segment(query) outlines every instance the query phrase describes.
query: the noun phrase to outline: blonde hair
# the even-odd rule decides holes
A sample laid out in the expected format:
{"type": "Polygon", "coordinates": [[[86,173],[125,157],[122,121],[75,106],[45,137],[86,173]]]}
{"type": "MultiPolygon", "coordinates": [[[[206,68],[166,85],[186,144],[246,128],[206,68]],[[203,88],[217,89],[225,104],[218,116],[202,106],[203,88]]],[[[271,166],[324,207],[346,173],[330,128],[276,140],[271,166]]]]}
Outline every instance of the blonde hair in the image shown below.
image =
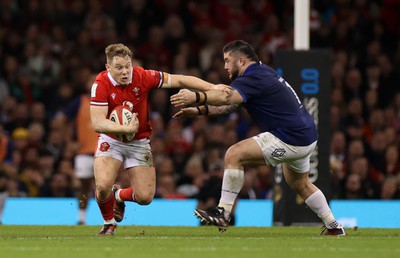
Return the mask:
{"type": "Polygon", "coordinates": [[[110,65],[112,61],[115,56],[119,56],[122,57],[129,56],[132,60],[133,55],[132,51],[126,46],[120,43],[116,44],[111,44],[106,47],[105,52],[108,65],[109,63],[110,65]]]}

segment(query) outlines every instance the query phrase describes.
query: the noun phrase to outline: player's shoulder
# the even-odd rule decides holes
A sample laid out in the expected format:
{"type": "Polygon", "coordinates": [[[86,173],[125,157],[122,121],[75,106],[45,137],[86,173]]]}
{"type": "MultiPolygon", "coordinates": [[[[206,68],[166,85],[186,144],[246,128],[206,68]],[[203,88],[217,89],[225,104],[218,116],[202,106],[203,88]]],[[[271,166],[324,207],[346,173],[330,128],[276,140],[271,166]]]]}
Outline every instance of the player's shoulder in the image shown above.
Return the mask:
{"type": "Polygon", "coordinates": [[[257,66],[256,69],[254,69],[253,77],[258,79],[264,82],[263,84],[267,83],[269,84],[273,84],[277,83],[280,77],[276,71],[271,67],[264,64],[257,66]]]}
{"type": "Polygon", "coordinates": [[[107,70],[105,70],[101,72],[96,76],[95,81],[95,83],[107,83],[109,80],[107,76],[107,72],[108,74],[107,70]]]}
{"type": "Polygon", "coordinates": [[[256,66],[255,72],[259,74],[260,74],[271,76],[275,76],[276,75],[276,71],[271,67],[265,64],[263,64],[261,63],[260,65],[256,66]]]}
{"type": "Polygon", "coordinates": [[[142,67],[138,66],[134,66],[133,68],[133,72],[134,76],[135,74],[143,76],[152,75],[159,73],[159,71],[152,69],[146,69],[142,67]]]}
{"type": "Polygon", "coordinates": [[[133,80],[137,82],[140,81],[140,82],[147,81],[153,81],[155,80],[157,82],[161,80],[162,80],[163,76],[162,72],[158,71],[159,70],[147,69],[146,69],[142,67],[136,66],[134,67],[133,68],[133,80]]]}

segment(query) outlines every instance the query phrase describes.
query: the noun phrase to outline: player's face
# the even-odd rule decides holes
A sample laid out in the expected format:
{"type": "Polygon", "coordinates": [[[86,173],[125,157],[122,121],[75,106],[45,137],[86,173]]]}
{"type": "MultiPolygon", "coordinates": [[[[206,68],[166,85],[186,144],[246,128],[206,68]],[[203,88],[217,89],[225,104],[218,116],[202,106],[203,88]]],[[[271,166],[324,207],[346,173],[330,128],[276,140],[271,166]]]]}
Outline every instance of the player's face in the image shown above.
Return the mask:
{"type": "Polygon", "coordinates": [[[228,74],[230,80],[234,80],[239,74],[239,65],[238,67],[239,58],[229,53],[232,53],[230,52],[226,53],[224,53],[224,63],[225,63],[224,67],[228,74]]]}
{"type": "Polygon", "coordinates": [[[130,82],[132,75],[132,62],[130,57],[128,56],[123,57],[119,56],[115,56],[112,60],[110,64],[106,64],[106,67],[108,71],[114,79],[115,80],[116,80],[119,85],[126,85],[130,82]]]}

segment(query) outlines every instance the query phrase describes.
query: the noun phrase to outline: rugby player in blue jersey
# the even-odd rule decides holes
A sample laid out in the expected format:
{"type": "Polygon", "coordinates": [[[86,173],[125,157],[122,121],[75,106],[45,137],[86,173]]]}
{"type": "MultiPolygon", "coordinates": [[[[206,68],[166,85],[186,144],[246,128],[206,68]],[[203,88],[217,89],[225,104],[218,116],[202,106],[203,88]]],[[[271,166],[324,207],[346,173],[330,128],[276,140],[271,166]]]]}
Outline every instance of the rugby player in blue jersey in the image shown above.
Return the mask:
{"type": "Polygon", "coordinates": [[[346,235],[345,231],[341,224],[337,222],[333,215],[324,195],[309,179],[310,157],[317,143],[317,129],[313,119],[304,106],[291,86],[271,68],[261,63],[254,50],[246,41],[236,40],[224,46],[223,50],[225,69],[232,81],[227,91],[213,90],[205,92],[195,92],[184,89],[171,97],[171,104],[180,107],[194,103],[204,103],[200,106],[183,108],[174,115],[175,118],[226,114],[236,111],[241,105],[246,109],[261,131],[259,135],[243,140],[231,146],[225,154],[225,166],[220,201],[218,206],[210,212],[198,209],[195,210],[195,215],[201,219],[218,227],[221,231],[225,231],[228,227],[233,206],[244,181],[244,167],[269,164],[275,166],[281,162],[285,179],[289,186],[304,199],[306,204],[321,218],[325,226],[321,234],[328,235],[346,235]]]}

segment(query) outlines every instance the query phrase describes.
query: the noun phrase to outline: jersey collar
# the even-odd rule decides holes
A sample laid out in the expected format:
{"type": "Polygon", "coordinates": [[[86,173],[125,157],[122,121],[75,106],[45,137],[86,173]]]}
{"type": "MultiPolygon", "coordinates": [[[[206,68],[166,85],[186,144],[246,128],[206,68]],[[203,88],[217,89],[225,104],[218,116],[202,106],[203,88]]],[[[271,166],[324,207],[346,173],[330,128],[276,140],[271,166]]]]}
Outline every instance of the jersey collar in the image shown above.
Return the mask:
{"type": "MultiPolygon", "coordinates": [[[[110,73],[111,72],[107,72],[107,75],[113,85],[113,86],[117,86],[119,85],[115,79],[114,79],[110,73]]],[[[131,77],[128,83],[129,84],[133,83],[132,82],[133,71],[131,74],[131,77]]]]}
{"type": "Polygon", "coordinates": [[[263,62],[259,61],[257,62],[256,62],[252,64],[249,65],[245,70],[242,75],[243,75],[249,72],[255,68],[255,67],[263,64],[261,63],[263,62]]]}

